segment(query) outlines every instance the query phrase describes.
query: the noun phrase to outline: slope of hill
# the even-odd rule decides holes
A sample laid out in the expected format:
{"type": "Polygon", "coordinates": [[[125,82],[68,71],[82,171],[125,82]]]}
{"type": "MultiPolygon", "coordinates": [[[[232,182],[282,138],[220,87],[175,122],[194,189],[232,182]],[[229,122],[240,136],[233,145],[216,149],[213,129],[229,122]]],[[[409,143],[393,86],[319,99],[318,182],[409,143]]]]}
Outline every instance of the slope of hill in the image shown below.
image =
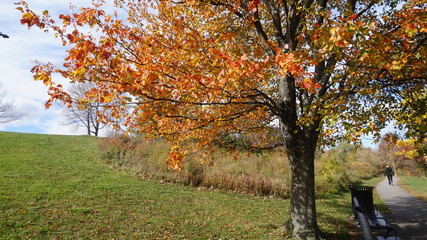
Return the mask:
{"type": "Polygon", "coordinates": [[[196,191],[190,188],[140,181],[124,174],[108,168],[95,160],[97,139],[83,136],[62,136],[10,133],[0,132],[0,220],[0,239],[76,238],[115,239],[144,238],[154,239],[235,238],[246,236],[252,238],[277,238],[272,228],[279,226],[285,218],[288,204],[281,200],[270,200],[256,199],[235,195],[196,191]]]}
{"type": "MultiPolygon", "coordinates": [[[[139,180],[122,172],[115,170],[96,160],[98,139],[93,137],[44,135],[0,132],[0,239],[226,239],[276,239],[283,238],[282,232],[276,230],[288,219],[289,201],[280,199],[256,198],[234,194],[199,190],[189,187],[170,185],[139,180]]],[[[319,201],[319,224],[331,239],[349,239],[347,232],[348,223],[347,219],[351,212],[347,201],[333,197],[319,201]]]]}

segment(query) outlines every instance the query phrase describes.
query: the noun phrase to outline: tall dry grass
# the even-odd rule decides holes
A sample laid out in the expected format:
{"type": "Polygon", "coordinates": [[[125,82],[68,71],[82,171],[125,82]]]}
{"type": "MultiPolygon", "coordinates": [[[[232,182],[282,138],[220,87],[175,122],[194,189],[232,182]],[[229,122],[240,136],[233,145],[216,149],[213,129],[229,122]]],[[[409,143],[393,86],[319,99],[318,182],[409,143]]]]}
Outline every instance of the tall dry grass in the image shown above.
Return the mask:
{"type": "MultiPolygon", "coordinates": [[[[236,160],[232,153],[221,147],[216,147],[212,162],[203,163],[196,157],[185,160],[183,170],[178,172],[170,169],[165,165],[170,146],[162,140],[147,140],[141,135],[131,136],[115,135],[101,140],[99,146],[101,159],[118,169],[123,169],[140,178],[187,185],[202,188],[217,189],[252,195],[288,198],[290,190],[290,169],[284,150],[279,148],[274,150],[251,154],[244,150],[239,150],[239,156],[236,160]]],[[[318,193],[344,191],[348,190],[348,185],[373,176],[379,172],[380,161],[374,151],[365,148],[357,149],[355,147],[344,144],[317,155],[316,163],[316,185],[318,193]]]]}
{"type": "Polygon", "coordinates": [[[264,152],[255,154],[248,154],[248,152],[240,152],[239,157],[235,160],[232,154],[225,150],[218,147],[213,155],[213,161],[210,163],[202,163],[195,157],[185,161],[183,170],[178,172],[168,169],[166,165],[166,160],[170,146],[162,140],[154,140],[148,141],[142,135],[132,136],[115,135],[100,140],[99,148],[100,152],[100,158],[118,169],[125,169],[134,175],[146,179],[151,179],[205,188],[224,190],[253,195],[270,196],[274,196],[286,198],[289,194],[289,184],[290,174],[286,156],[281,149],[273,151],[264,152]]]}

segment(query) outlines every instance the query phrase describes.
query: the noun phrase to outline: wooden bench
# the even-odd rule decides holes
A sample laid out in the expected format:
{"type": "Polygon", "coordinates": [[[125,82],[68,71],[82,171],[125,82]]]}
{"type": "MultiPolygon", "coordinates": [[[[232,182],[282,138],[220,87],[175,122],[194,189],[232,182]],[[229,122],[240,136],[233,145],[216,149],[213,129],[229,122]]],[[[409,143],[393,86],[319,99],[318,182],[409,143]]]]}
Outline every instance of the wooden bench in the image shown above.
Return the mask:
{"type": "Polygon", "coordinates": [[[356,216],[359,221],[359,223],[361,227],[363,235],[363,240],[372,240],[377,238],[372,234],[372,233],[371,229],[367,220],[365,216],[361,211],[357,210],[356,211],[356,216]]]}
{"type": "Polygon", "coordinates": [[[362,230],[363,236],[363,240],[397,240],[397,239],[396,235],[392,236],[393,237],[385,236],[375,236],[372,232],[368,219],[366,217],[361,211],[357,210],[357,211],[356,215],[362,230]]]}
{"type": "MultiPolygon", "coordinates": [[[[383,236],[382,239],[396,239],[397,234],[395,229],[391,225],[381,213],[375,209],[373,202],[373,195],[372,191],[374,187],[368,186],[351,186],[352,202],[352,209],[354,214],[354,218],[359,220],[359,223],[362,225],[361,221],[365,221],[368,226],[371,233],[375,230],[375,232],[382,231],[381,235],[383,236]],[[388,236],[394,236],[391,238],[388,236]]],[[[379,239],[380,239],[380,236],[375,236],[379,239]]]]}
{"type": "Polygon", "coordinates": [[[374,209],[361,207],[358,200],[355,196],[353,199],[353,209],[357,211],[362,212],[366,217],[371,228],[386,228],[391,226],[380,212],[374,209]]]}

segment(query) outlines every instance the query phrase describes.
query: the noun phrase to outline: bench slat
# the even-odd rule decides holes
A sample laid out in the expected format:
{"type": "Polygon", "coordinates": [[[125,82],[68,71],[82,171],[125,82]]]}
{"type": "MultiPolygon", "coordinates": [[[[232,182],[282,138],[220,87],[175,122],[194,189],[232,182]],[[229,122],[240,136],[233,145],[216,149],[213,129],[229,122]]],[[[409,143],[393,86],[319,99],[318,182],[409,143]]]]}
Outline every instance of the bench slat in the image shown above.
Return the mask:
{"type": "Polygon", "coordinates": [[[387,240],[396,239],[396,231],[381,213],[375,209],[375,207],[373,203],[372,190],[375,187],[359,186],[355,187],[353,186],[351,187],[352,199],[352,209],[354,214],[354,218],[359,220],[364,236],[364,240],[378,239],[383,240],[387,240]],[[383,236],[374,236],[372,229],[385,230],[386,234],[383,236]],[[389,237],[385,238],[386,236],[390,236],[392,232],[394,237],[389,237]]]}

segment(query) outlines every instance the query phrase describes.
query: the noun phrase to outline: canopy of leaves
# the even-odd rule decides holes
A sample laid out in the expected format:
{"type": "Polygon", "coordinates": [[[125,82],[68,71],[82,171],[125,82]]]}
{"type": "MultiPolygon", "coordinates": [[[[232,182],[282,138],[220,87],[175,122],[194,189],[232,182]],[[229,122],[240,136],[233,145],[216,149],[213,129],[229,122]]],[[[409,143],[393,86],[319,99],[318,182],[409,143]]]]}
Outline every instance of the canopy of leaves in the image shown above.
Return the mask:
{"type": "MultiPolygon", "coordinates": [[[[147,132],[174,142],[169,158],[169,165],[179,170],[183,156],[189,153],[182,146],[197,139],[194,151],[202,150],[223,137],[232,134],[244,135],[258,133],[259,142],[269,142],[262,133],[277,118],[291,132],[303,132],[307,127],[321,133],[326,144],[343,137],[357,142],[363,134],[379,131],[387,121],[391,110],[399,105],[396,96],[401,92],[424,92],[426,80],[427,32],[427,14],[425,1],[294,1],[220,0],[158,1],[116,0],[114,12],[107,13],[104,1],[95,1],[91,7],[77,9],[72,6],[70,14],[62,14],[55,18],[45,11],[39,15],[30,10],[26,2],[21,0],[18,8],[23,13],[21,22],[30,27],[35,26],[54,33],[69,48],[63,66],[55,66],[49,63],[37,63],[32,71],[36,80],[42,81],[49,87],[50,99],[47,105],[56,100],[71,102],[71,97],[51,76],[56,73],[74,82],[91,81],[97,85],[87,92],[87,98],[111,105],[107,115],[101,116],[114,124],[119,119],[126,119],[126,129],[147,132]],[[282,103],[290,99],[295,103],[292,109],[282,103]],[[290,86],[283,95],[283,80],[290,86]]],[[[262,144],[256,147],[270,147],[262,144]]]]}
{"type": "Polygon", "coordinates": [[[404,126],[407,130],[407,137],[412,137],[417,139],[421,142],[427,139],[427,94],[425,91],[424,94],[420,94],[406,93],[402,102],[402,106],[401,110],[396,112],[396,117],[399,123],[404,126]]]}
{"type": "Polygon", "coordinates": [[[399,148],[396,154],[397,155],[402,157],[413,161],[420,164],[421,166],[425,167],[426,162],[427,150],[427,143],[425,142],[420,142],[415,139],[408,139],[404,140],[400,140],[396,143],[399,148]]]}

